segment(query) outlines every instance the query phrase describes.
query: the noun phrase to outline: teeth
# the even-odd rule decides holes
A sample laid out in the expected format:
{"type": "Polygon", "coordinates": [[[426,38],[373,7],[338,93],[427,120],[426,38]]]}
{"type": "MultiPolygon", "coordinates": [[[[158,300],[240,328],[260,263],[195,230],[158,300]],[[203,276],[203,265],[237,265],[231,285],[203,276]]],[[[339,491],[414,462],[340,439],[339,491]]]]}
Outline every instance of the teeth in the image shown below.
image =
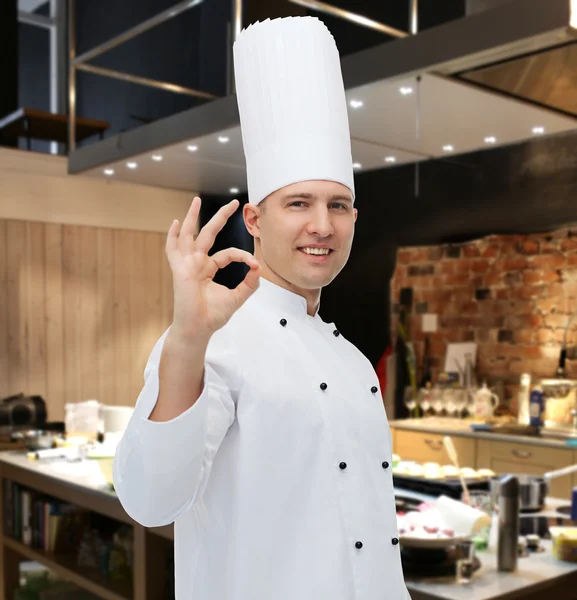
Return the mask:
{"type": "Polygon", "coordinates": [[[329,254],[329,249],[327,248],[302,248],[301,250],[306,253],[309,254],[320,255],[324,255],[329,254]]]}

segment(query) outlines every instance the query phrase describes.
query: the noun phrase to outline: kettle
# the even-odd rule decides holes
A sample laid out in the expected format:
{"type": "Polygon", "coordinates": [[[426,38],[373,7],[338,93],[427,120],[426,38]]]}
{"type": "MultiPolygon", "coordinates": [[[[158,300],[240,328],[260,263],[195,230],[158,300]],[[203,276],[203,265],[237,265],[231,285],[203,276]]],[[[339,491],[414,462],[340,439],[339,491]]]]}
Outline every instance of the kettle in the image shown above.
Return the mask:
{"type": "Polygon", "coordinates": [[[475,392],[473,399],[473,416],[484,418],[492,417],[495,409],[499,403],[499,397],[489,389],[484,382],[483,386],[475,392]]]}

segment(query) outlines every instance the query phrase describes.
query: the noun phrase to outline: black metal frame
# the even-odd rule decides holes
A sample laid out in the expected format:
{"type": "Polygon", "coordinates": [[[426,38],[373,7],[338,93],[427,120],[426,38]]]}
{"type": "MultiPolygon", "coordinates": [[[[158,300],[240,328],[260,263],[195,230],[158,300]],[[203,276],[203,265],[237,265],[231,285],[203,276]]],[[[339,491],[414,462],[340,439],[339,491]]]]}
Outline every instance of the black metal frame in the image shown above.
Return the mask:
{"type": "MultiPolygon", "coordinates": [[[[543,0],[513,0],[499,7],[448,23],[344,57],[341,62],[345,87],[350,89],[378,81],[400,79],[428,72],[451,75],[486,64],[546,48],[577,39],[577,29],[571,27],[571,0],[547,0],[547,10],[543,10],[543,0]]],[[[170,145],[239,126],[239,119],[235,96],[231,95],[205,104],[124,133],[70,152],[68,167],[70,173],[78,173],[170,145]]]]}

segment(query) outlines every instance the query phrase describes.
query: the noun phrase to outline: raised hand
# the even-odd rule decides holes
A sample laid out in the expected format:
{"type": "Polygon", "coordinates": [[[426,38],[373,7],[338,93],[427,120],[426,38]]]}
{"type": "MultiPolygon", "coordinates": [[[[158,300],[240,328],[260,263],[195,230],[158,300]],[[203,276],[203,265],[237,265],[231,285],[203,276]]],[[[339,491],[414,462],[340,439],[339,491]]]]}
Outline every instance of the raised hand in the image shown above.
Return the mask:
{"type": "Polygon", "coordinates": [[[221,208],[201,230],[196,239],[194,238],[201,202],[200,197],[195,197],[181,227],[175,219],[167,233],[166,252],[173,276],[174,298],[174,310],[172,328],[180,335],[208,342],[213,333],[225,325],[233,315],[258,288],[259,282],[260,265],[252,254],[237,248],[229,248],[218,252],[211,256],[208,254],[214,243],[216,237],[239,205],[238,200],[234,200],[221,208]],[[213,281],[215,273],[233,262],[245,262],[251,269],[240,284],[232,290],[213,281]]]}

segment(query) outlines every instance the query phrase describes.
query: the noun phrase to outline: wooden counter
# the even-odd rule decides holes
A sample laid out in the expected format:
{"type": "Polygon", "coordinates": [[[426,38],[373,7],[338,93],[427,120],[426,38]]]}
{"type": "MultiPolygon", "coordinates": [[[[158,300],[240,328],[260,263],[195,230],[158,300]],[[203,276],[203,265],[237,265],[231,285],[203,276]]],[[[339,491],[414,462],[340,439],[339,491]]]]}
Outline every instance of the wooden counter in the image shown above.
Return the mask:
{"type": "Polygon", "coordinates": [[[125,512],[115,494],[111,492],[101,478],[97,463],[90,460],[84,463],[48,462],[30,461],[22,452],[1,452],[0,457],[0,515],[4,515],[4,480],[15,482],[24,487],[102,515],[133,527],[134,537],[134,552],[133,579],[132,583],[108,581],[97,570],[79,567],[69,557],[55,555],[26,545],[20,541],[4,534],[4,518],[0,519],[0,600],[12,600],[14,591],[19,585],[19,563],[23,560],[33,560],[43,564],[65,579],[105,600],[165,600],[164,577],[160,574],[158,565],[164,561],[170,549],[173,536],[172,527],[146,529],[132,520],[125,512]]]}
{"type": "MultiPolygon", "coordinates": [[[[468,421],[456,419],[439,419],[431,418],[391,421],[394,452],[404,460],[413,460],[421,463],[434,462],[442,465],[450,462],[443,445],[442,440],[445,435],[451,435],[459,456],[459,462],[462,467],[481,468],[491,468],[496,474],[515,473],[539,475],[577,463],[577,450],[563,440],[539,437],[472,431],[468,421]]],[[[577,474],[551,480],[550,495],[561,498],[570,498],[572,489],[577,486],[577,474]]]]}

